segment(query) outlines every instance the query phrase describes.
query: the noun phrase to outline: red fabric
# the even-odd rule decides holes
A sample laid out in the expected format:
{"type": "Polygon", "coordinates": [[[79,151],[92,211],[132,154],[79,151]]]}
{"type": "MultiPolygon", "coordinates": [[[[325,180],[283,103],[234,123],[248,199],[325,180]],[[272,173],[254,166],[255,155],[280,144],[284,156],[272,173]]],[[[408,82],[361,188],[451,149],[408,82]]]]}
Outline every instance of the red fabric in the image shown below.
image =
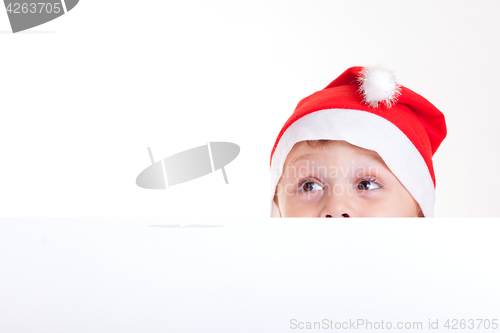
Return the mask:
{"type": "Polygon", "coordinates": [[[378,108],[369,107],[362,102],[362,97],[358,91],[359,86],[357,79],[363,67],[351,67],[329,84],[326,88],[311,95],[301,100],[292,115],[285,123],[277,138],[271,153],[271,160],[280,139],[289,126],[302,117],[313,112],[328,109],[351,109],[369,112],[384,118],[399,128],[410,140],[424,158],[435,186],[435,178],[432,161],[432,157],[446,135],[447,131],[444,116],[436,107],[423,97],[405,87],[401,86],[401,93],[396,104],[389,108],[380,103],[378,108]]]}

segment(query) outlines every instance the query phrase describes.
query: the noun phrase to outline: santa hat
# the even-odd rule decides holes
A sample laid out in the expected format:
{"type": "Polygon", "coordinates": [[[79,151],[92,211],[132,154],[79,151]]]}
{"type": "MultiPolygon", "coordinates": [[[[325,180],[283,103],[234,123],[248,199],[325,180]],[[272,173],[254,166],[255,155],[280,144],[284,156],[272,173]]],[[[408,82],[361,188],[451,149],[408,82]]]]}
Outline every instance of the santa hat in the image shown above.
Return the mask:
{"type": "Polygon", "coordinates": [[[286,157],[297,142],[309,140],[344,140],[356,146],[377,152],[389,168],[404,186],[420,206],[425,217],[432,217],[435,197],[435,178],[432,161],[432,157],[447,134],[444,116],[436,107],[423,97],[407,88],[398,84],[392,72],[380,67],[350,67],[325,88],[301,100],[290,118],[286,121],[277,138],[271,153],[271,216],[280,217],[278,209],[273,200],[278,182],[281,176],[286,157]]]}

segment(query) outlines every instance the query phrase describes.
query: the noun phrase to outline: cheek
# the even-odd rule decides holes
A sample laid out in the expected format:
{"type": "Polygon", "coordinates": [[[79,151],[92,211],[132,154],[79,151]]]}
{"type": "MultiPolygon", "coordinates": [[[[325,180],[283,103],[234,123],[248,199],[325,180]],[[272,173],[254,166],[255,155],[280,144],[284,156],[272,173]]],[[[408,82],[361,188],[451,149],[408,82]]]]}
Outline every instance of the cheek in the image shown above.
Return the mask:
{"type": "Polygon", "coordinates": [[[310,203],[306,204],[295,203],[290,201],[284,205],[281,211],[283,217],[318,217],[320,209],[319,210],[319,205],[310,203]]]}
{"type": "Polygon", "coordinates": [[[407,193],[395,193],[387,196],[380,200],[376,201],[365,201],[363,204],[365,209],[364,211],[368,213],[369,212],[370,216],[377,217],[418,217],[418,205],[412,197],[405,191],[407,193]]]}
{"type": "Polygon", "coordinates": [[[356,205],[351,206],[355,209],[356,216],[363,217],[418,217],[418,205],[410,194],[406,191],[405,187],[395,185],[382,190],[365,191],[362,195],[357,195],[353,201],[356,205]]]}
{"type": "Polygon", "coordinates": [[[400,194],[395,197],[393,201],[397,201],[397,206],[399,209],[398,214],[402,217],[418,217],[419,205],[405,188],[401,186],[400,194]]]}
{"type": "Polygon", "coordinates": [[[400,216],[398,212],[399,208],[394,202],[380,201],[375,202],[373,201],[364,201],[357,206],[357,210],[358,216],[363,217],[395,217],[400,216]]]}
{"type": "Polygon", "coordinates": [[[291,186],[287,191],[287,186],[281,188],[283,190],[278,196],[278,202],[280,211],[283,217],[313,217],[318,216],[320,207],[321,205],[322,191],[316,191],[304,193],[302,192],[297,192],[295,188],[291,191],[291,186]]]}
{"type": "Polygon", "coordinates": [[[405,202],[401,202],[400,209],[401,209],[400,216],[405,217],[419,217],[419,206],[417,202],[412,198],[414,197],[409,196],[409,197],[405,202]]]}

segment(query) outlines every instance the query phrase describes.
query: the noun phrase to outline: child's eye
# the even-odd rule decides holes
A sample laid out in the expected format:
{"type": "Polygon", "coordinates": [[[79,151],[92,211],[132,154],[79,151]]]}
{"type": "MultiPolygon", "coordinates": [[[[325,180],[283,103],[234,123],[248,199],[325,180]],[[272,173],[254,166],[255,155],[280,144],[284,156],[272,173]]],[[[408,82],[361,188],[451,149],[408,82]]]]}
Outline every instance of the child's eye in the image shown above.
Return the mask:
{"type": "Polygon", "coordinates": [[[305,191],[309,191],[322,190],[323,188],[319,185],[313,182],[307,182],[302,185],[302,189],[305,191]]]}
{"type": "Polygon", "coordinates": [[[303,181],[305,182],[301,182],[300,189],[303,191],[309,192],[312,191],[323,190],[323,187],[315,182],[311,181],[303,181]]]}
{"type": "Polygon", "coordinates": [[[358,183],[357,188],[360,190],[372,190],[377,189],[382,187],[383,185],[378,182],[374,180],[363,180],[358,183]]]}

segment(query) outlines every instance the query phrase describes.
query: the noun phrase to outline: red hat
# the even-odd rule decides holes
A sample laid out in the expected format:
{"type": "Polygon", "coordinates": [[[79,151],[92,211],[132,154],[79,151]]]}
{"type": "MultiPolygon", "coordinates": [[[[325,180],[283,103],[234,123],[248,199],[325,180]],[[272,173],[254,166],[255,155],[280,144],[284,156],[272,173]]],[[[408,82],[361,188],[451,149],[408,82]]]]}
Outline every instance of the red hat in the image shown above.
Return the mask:
{"type": "Polygon", "coordinates": [[[281,176],[285,159],[295,143],[307,140],[343,140],[362,148],[376,151],[421,207],[424,216],[428,217],[433,216],[435,180],[432,157],[447,134],[444,116],[436,107],[423,97],[409,89],[398,84],[392,72],[379,67],[350,67],[325,88],[301,100],[290,118],[286,121],[275,142],[271,155],[271,190],[272,216],[280,216],[273,201],[277,183],[281,176]]]}

